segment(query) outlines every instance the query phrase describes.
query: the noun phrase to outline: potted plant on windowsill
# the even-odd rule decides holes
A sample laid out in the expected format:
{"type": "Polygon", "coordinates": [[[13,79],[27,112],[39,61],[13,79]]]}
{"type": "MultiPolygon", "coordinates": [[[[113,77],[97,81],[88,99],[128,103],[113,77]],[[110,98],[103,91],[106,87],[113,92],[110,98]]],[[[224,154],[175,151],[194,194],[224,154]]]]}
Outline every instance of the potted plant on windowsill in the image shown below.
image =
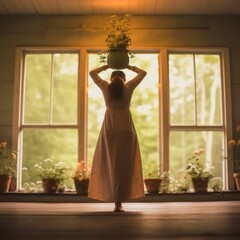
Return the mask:
{"type": "Polygon", "coordinates": [[[237,138],[236,140],[232,139],[229,142],[229,155],[231,155],[227,158],[230,160],[233,160],[234,162],[234,171],[233,175],[237,188],[238,191],[240,191],[240,125],[237,125],[236,130],[237,134],[237,138]]]}
{"type": "Polygon", "coordinates": [[[11,152],[7,147],[7,141],[6,143],[5,141],[0,143],[0,192],[3,193],[8,192],[10,187],[12,178],[15,177],[16,177],[16,164],[17,166],[16,152],[11,152]]]}
{"type": "Polygon", "coordinates": [[[176,179],[171,175],[170,171],[164,171],[161,176],[161,183],[160,192],[163,193],[171,193],[177,191],[176,187],[177,183],[176,179]]]}
{"type": "Polygon", "coordinates": [[[214,192],[222,192],[223,186],[223,181],[221,177],[216,177],[212,178],[209,182],[209,186],[213,189],[214,192]]]}
{"type": "Polygon", "coordinates": [[[68,178],[68,173],[67,173],[70,168],[67,168],[63,162],[54,162],[52,158],[48,158],[39,163],[34,166],[37,170],[39,177],[41,178],[44,192],[47,193],[51,194],[56,193],[60,190],[60,186],[62,186],[64,181],[64,180],[68,178]]]}
{"type": "Polygon", "coordinates": [[[207,192],[208,188],[208,184],[209,180],[213,177],[213,167],[205,167],[205,164],[201,158],[200,158],[204,151],[203,149],[199,149],[199,150],[194,151],[193,155],[188,159],[188,165],[186,169],[188,174],[191,176],[193,187],[195,192],[207,192]]]}
{"type": "Polygon", "coordinates": [[[73,178],[77,194],[82,195],[87,195],[88,191],[89,180],[90,172],[90,167],[87,166],[86,162],[82,160],[78,164],[73,178]]]}
{"type": "Polygon", "coordinates": [[[160,187],[162,179],[160,178],[160,174],[158,169],[157,166],[156,167],[155,164],[153,166],[149,166],[151,167],[145,169],[144,174],[144,183],[146,187],[147,192],[151,194],[158,194],[160,190],[160,187]]]}
{"type": "Polygon", "coordinates": [[[109,68],[116,69],[122,69],[126,68],[129,64],[129,49],[128,49],[132,42],[130,35],[130,26],[131,22],[130,19],[131,15],[130,14],[126,14],[122,16],[120,16],[114,15],[110,17],[109,18],[105,28],[107,35],[105,41],[106,44],[108,48],[107,53],[107,54],[102,53],[101,55],[100,53],[100,61],[104,63],[107,59],[107,64],[109,68]]]}

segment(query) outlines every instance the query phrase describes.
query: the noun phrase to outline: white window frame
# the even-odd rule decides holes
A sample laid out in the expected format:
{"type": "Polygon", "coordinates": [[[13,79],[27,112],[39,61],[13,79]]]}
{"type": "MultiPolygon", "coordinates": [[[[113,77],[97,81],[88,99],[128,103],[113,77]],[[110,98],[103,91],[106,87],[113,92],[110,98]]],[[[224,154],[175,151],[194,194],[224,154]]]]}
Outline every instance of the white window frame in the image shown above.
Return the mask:
{"type": "MultiPolygon", "coordinates": [[[[161,171],[169,171],[169,138],[171,130],[195,130],[199,131],[210,130],[219,130],[223,131],[224,135],[224,153],[223,151],[224,156],[228,156],[227,150],[228,148],[228,140],[232,138],[232,122],[231,99],[231,86],[229,58],[229,52],[228,48],[176,48],[162,48],[160,52],[161,66],[162,71],[161,74],[161,94],[160,99],[162,99],[162,103],[160,116],[162,120],[162,124],[160,126],[161,140],[162,144],[164,141],[164,147],[161,143],[161,157],[162,161],[161,165],[162,167],[161,171]],[[168,60],[168,55],[172,53],[181,53],[198,54],[198,53],[205,54],[219,54],[221,58],[221,69],[222,91],[222,117],[223,121],[221,126],[212,127],[204,126],[171,126],[170,121],[169,85],[168,60]]],[[[234,189],[234,184],[232,176],[233,170],[233,161],[228,162],[226,159],[223,159],[223,170],[224,190],[234,189]]]]}
{"type": "MultiPolygon", "coordinates": [[[[223,125],[220,129],[224,131],[224,141],[225,151],[227,151],[227,146],[228,140],[232,138],[232,122],[231,99],[230,61],[228,48],[205,48],[201,47],[195,48],[154,47],[156,48],[143,48],[133,49],[133,51],[159,52],[159,117],[162,121],[159,121],[159,155],[161,172],[169,170],[169,138],[170,130],[174,128],[170,126],[169,105],[169,91],[168,54],[173,52],[190,53],[217,53],[221,55],[222,87],[222,103],[223,125]]],[[[78,130],[78,160],[86,159],[87,155],[87,100],[88,70],[88,52],[95,52],[97,48],[73,47],[16,47],[16,53],[15,72],[13,110],[13,116],[12,141],[13,149],[17,149],[18,153],[18,176],[21,176],[21,170],[22,158],[21,154],[22,142],[22,124],[21,126],[23,95],[23,82],[24,57],[25,53],[31,52],[39,53],[70,52],[79,53],[78,98],[78,111],[77,109],[78,118],[76,126],[78,130]]],[[[235,188],[232,176],[233,170],[233,163],[225,161],[223,166],[225,170],[223,178],[225,183],[224,189],[226,190],[235,188]]],[[[18,179],[18,189],[20,184],[19,185],[21,179],[18,179]]],[[[225,156],[227,156],[227,152],[224,152],[225,156]]]]}
{"type": "Polygon", "coordinates": [[[78,133],[78,159],[85,159],[86,153],[86,121],[84,116],[86,116],[87,106],[86,102],[87,100],[86,92],[87,80],[87,76],[86,72],[87,67],[86,54],[86,49],[82,48],[66,47],[19,47],[16,50],[15,76],[14,89],[14,101],[13,122],[13,130],[12,134],[13,138],[12,142],[13,144],[13,149],[17,149],[18,155],[18,161],[17,174],[18,178],[17,185],[17,189],[20,189],[20,186],[22,174],[22,132],[23,128],[43,128],[47,129],[58,128],[72,128],[77,129],[78,133]],[[24,87],[24,67],[25,55],[29,53],[47,53],[51,54],[54,53],[74,53],[79,54],[78,79],[78,89],[81,89],[77,93],[77,97],[78,101],[77,106],[77,124],[70,124],[72,125],[64,124],[22,124],[23,115],[24,87]]]}

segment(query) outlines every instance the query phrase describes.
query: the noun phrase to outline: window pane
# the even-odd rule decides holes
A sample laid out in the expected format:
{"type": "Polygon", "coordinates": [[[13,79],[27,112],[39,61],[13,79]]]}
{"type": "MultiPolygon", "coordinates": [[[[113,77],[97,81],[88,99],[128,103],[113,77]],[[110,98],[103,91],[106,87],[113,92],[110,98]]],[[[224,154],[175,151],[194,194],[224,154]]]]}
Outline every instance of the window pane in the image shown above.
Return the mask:
{"type": "MultiPolygon", "coordinates": [[[[57,162],[63,162],[72,169],[70,173],[73,173],[76,167],[78,156],[78,134],[76,129],[23,129],[23,146],[22,167],[26,167],[29,171],[23,171],[22,184],[26,183],[35,182],[40,180],[35,170],[34,165],[45,159],[52,157],[57,162]]],[[[73,180],[70,178],[67,183],[67,186],[73,188],[73,180]]]]}
{"type": "Polygon", "coordinates": [[[169,84],[170,106],[170,119],[171,125],[195,125],[195,94],[194,77],[194,73],[193,54],[169,54],[169,84]]]}
{"type": "Polygon", "coordinates": [[[24,119],[24,123],[47,123],[49,120],[50,101],[51,73],[51,54],[27,54],[25,60],[25,84],[24,119]]]}
{"type": "MultiPolygon", "coordinates": [[[[105,107],[102,93],[101,91],[93,81],[89,75],[88,82],[88,127],[88,136],[87,142],[88,140],[87,149],[87,160],[90,165],[92,162],[95,149],[100,130],[102,123],[105,111],[105,107]]],[[[101,66],[100,62],[99,61],[99,55],[97,54],[89,54],[88,62],[89,66],[89,70],[91,70],[101,66]]],[[[103,71],[100,75],[103,79],[108,79],[110,76],[109,68],[107,71],[103,71]]]]}
{"type": "Polygon", "coordinates": [[[193,54],[169,54],[169,75],[170,97],[170,114],[171,125],[220,125],[222,122],[222,106],[221,85],[220,56],[212,54],[201,54],[197,55],[193,54]]]}
{"type": "MultiPolygon", "coordinates": [[[[154,165],[158,168],[159,161],[158,138],[159,129],[158,114],[158,54],[135,54],[135,56],[131,61],[130,65],[135,65],[146,70],[147,72],[147,76],[134,92],[131,104],[131,111],[138,136],[140,144],[143,165],[143,169],[147,169],[149,165],[154,165]]],[[[93,82],[89,76],[88,87],[88,157],[88,161],[91,162],[92,160],[104,114],[105,110],[104,100],[101,92],[97,86],[93,82]]],[[[100,66],[99,59],[99,55],[95,54],[89,54],[89,71],[99,66],[100,66]]],[[[109,69],[101,73],[102,79],[110,79],[110,75],[113,70],[109,69]]],[[[132,79],[136,74],[126,69],[124,71],[127,79],[132,79]]]]}
{"type": "Polygon", "coordinates": [[[53,123],[69,123],[67,124],[77,123],[77,92],[78,86],[77,88],[78,78],[78,54],[54,54],[53,79],[53,123]]]}
{"type": "Polygon", "coordinates": [[[205,150],[205,157],[207,166],[212,166],[215,168],[214,172],[214,176],[217,177],[217,176],[222,177],[222,159],[221,159],[223,147],[223,132],[205,131],[170,131],[170,170],[173,175],[181,179],[181,170],[185,170],[187,166],[187,159],[192,156],[192,153],[196,150],[200,149],[200,148],[205,150]]]}
{"type": "Polygon", "coordinates": [[[218,125],[222,124],[222,107],[221,84],[220,60],[220,55],[195,55],[196,67],[196,73],[197,95],[197,113],[198,119],[197,117],[198,124],[203,125],[218,125]]]}
{"type": "Polygon", "coordinates": [[[77,114],[78,68],[78,54],[27,54],[26,59],[25,96],[25,100],[24,104],[25,108],[24,119],[24,123],[45,124],[53,123],[68,124],[77,123],[77,114]]]}
{"type": "MultiPolygon", "coordinates": [[[[145,78],[141,83],[135,90],[132,98],[131,105],[131,110],[134,122],[138,136],[140,145],[142,159],[143,169],[143,173],[152,166],[156,166],[156,168],[159,168],[159,142],[158,144],[159,135],[158,137],[159,131],[159,96],[158,87],[159,83],[158,66],[158,54],[137,54],[130,64],[135,65],[145,70],[147,74],[145,78]]],[[[133,77],[127,75],[128,79],[131,79],[133,77]]]]}

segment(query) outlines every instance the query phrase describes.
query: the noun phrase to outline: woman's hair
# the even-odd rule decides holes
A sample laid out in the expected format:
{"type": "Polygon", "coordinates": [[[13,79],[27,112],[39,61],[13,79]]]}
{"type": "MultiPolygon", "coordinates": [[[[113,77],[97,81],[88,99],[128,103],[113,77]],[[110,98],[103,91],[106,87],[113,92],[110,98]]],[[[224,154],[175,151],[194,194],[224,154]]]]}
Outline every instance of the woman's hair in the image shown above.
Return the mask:
{"type": "Polygon", "coordinates": [[[124,91],[124,85],[125,77],[125,73],[121,71],[113,71],[111,75],[111,82],[108,86],[108,91],[112,100],[117,100],[117,101],[121,99],[124,91]]]}
{"type": "Polygon", "coordinates": [[[124,79],[125,81],[125,77],[126,77],[124,72],[122,71],[113,71],[111,75],[111,79],[115,77],[116,76],[118,76],[124,79]]]}

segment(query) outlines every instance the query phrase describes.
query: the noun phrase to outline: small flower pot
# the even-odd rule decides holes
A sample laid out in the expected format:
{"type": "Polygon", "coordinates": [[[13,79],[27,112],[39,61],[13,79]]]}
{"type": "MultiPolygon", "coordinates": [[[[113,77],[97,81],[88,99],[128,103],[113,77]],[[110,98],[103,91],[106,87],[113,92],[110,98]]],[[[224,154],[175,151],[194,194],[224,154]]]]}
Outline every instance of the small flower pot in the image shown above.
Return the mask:
{"type": "Polygon", "coordinates": [[[240,173],[233,173],[233,177],[234,177],[237,188],[238,191],[240,191],[240,173]]]}
{"type": "Polygon", "coordinates": [[[208,186],[209,178],[192,178],[193,187],[195,192],[198,193],[202,193],[207,192],[208,186]]]}
{"type": "Polygon", "coordinates": [[[60,181],[55,179],[42,179],[43,187],[44,192],[48,194],[53,194],[57,193],[59,189],[60,181]]]}
{"type": "Polygon", "coordinates": [[[75,178],[74,179],[75,188],[77,193],[77,194],[81,195],[85,195],[84,196],[88,194],[89,179],[88,181],[88,179],[84,180],[81,181],[75,178]]]}
{"type": "Polygon", "coordinates": [[[0,193],[4,193],[9,192],[10,184],[11,184],[12,176],[6,175],[0,175],[0,193]]]}
{"type": "Polygon", "coordinates": [[[157,179],[157,178],[155,179],[144,179],[144,182],[148,193],[152,194],[156,194],[159,193],[160,185],[162,180],[161,179],[157,179]]]}
{"type": "Polygon", "coordinates": [[[17,187],[17,180],[15,176],[13,176],[11,180],[11,182],[9,190],[10,192],[15,191],[16,191],[17,187]]]}
{"type": "Polygon", "coordinates": [[[107,64],[110,68],[119,70],[127,68],[129,64],[129,58],[128,51],[124,49],[122,49],[117,50],[113,50],[109,51],[107,58],[107,64]]]}

